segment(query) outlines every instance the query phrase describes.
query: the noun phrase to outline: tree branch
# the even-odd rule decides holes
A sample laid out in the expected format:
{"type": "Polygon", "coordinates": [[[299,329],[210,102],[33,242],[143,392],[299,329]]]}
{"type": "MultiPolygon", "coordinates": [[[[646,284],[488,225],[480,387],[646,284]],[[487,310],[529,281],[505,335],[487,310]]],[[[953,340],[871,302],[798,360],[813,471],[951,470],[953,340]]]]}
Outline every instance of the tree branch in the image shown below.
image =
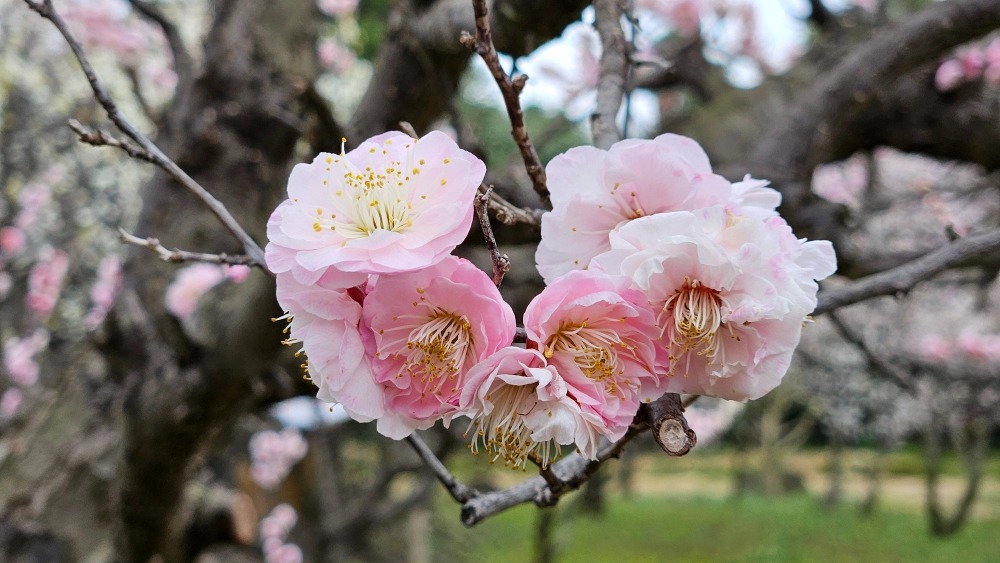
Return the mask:
{"type": "Polygon", "coordinates": [[[463,484],[449,472],[447,468],[419,436],[414,433],[409,435],[406,439],[426,465],[430,468],[437,478],[456,501],[464,504],[480,495],[479,491],[463,484]]]}
{"type": "Polygon", "coordinates": [[[911,290],[916,284],[971,258],[1000,250],[1000,229],[960,239],[911,262],[889,270],[862,278],[843,287],[820,292],[817,306],[812,315],[818,315],[836,310],[841,307],[875,297],[887,295],[904,294],[911,290]]]}
{"type": "Polygon", "coordinates": [[[495,285],[499,287],[507,271],[509,271],[511,265],[507,255],[501,255],[490,222],[488,212],[488,204],[493,189],[490,187],[483,193],[478,194],[475,198],[474,204],[478,220],[480,224],[486,245],[490,255],[492,264],[493,272],[492,280],[495,285]]]}
{"type": "Polygon", "coordinates": [[[125,243],[148,249],[158,255],[161,260],[172,263],[195,262],[202,262],[218,264],[239,265],[251,265],[251,259],[247,256],[238,255],[234,256],[223,253],[217,254],[196,253],[177,249],[170,250],[160,244],[159,240],[155,238],[142,238],[134,236],[123,229],[119,228],[120,239],[125,243]]]}
{"type": "Polygon", "coordinates": [[[684,409],[679,395],[674,393],[667,393],[655,401],[641,406],[639,415],[652,427],[654,439],[664,452],[672,456],[682,456],[686,454],[694,447],[697,442],[696,434],[688,425],[683,415],[684,409]]]}
{"type": "Polygon", "coordinates": [[[596,26],[603,48],[599,66],[596,109],[591,118],[591,127],[595,146],[602,149],[607,149],[623,137],[616,124],[616,118],[624,96],[627,76],[630,64],[630,45],[626,40],[621,20],[625,12],[624,0],[594,0],[596,26]]]}
{"type": "Polygon", "coordinates": [[[519,97],[528,78],[523,74],[512,80],[503,69],[493,42],[489,19],[489,12],[486,0],[472,0],[477,33],[475,37],[464,30],[460,37],[461,43],[478,54],[482,58],[500,89],[512,127],[511,134],[518,148],[534,190],[547,208],[551,208],[544,167],[541,163],[536,150],[528,134],[519,97]]]}
{"type": "Polygon", "coordinates": [[[40,2],[25,0],[26,4],[34,11],[54,25],[70,47],[79,63],[91,87],[95,97],[117,128],[149,155],[151,161],[198,198],[241,243],[245,252],[250,258],[253,264],[268,272],[265,265],[264,252],[223,205],[160,150],[158,146],[136,128],[119,110],[108,92],[98,78],[80,44],[71,33],[62,18],[53,7],[51,0],[44,0],[40,2]]]}

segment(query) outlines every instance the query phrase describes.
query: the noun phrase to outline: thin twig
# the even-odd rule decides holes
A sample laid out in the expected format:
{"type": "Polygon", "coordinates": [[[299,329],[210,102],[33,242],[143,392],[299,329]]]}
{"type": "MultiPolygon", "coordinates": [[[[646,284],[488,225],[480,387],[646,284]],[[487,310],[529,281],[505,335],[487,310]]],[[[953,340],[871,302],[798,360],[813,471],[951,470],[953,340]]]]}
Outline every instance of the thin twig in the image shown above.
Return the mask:
{"type": "Polygon", "coordinates": [[[616,118],[625,93],[627,76],[630,64],[630,47],[621,24],[622,17],[625,13],[625,0],[594,0],[594,5],[597,30],[603,49],[599,65],[596,108],[591,117],[591,128],[596,148],[607,149],[623,137],[616,124],[616,118]]]}
{"type": "Polygon", "coordinates": [[[491,258],[493,272],[492,281],[499,288],[505,274],[510,268],[510,262],[507,256],[500,253],[490,222],[488,212],[488,204],[492,191],[492,187],[488,187],[486,192],[476,196],[474,201],[477,217],[480,224],[487,248],[491,258]]]}
{"type": "Polygon", "coordinates": [[[489,12],[486,0],[472,0],[477,32],[475,37],[463,30],[459,41],[468,48],[476,52],[485,62],[501,91],[507,112],[512,125],[512,135],[518,147],[534,189],[546,208],[552,208],[546,181],[546,174],[525,126],[523,111],[520,104],[519,96],[524,87],[528,77],[522,74],[512,80],[503,70],[495,47],[493,43],[489,20],[489,12]]]}
{"type": "Polygon", "coordinates": [[[619,457],[626,444],[649,427],[644,421],[630,426],[625,435],[617,441],[601,449],[596,459],[591,460],[575,453],[551,465],[550,483],[542,476],[533,477],[504,490],[481,494],[464,503],[461,510],[461,520],[467,526],[472,526],[493,515],[522,503],[533,502],[540,506],[549,506],[555,504],[562,495],[578,488],[588,481],[601,465],[610,459],[619,457]]]}
{"type": "Polygon", "coordinates": [[[134,236],[123,229],[119,227],[119,235],[121,240],[126,243],[145,248],[157,254],[161,260],[172,263],[193,262],[204,262],[217,264],[240,265],[250,265],[253,261],[247,256],[243,255],[213,254],[190,252],[177,249],[171,250],[163,246],[157,238],[142,238],[134,236]]]}
{"type": "Polygon", "coordinates": [[[420,437],[415,434],[411,434],[406,439],[425,463],[433,471],[437,478],[456,501],[460,503],[466,503],[480,495],[479,491],[465,485],[454,477],[420,437]]]}
{"type": "Polygon", "coordinates": [[[94,146],[107,146],[121,149],[132,158],[152,163],[155,163],[153,155],[141,148],[137,146],[127,138],[119,137],[115,137],[104,131],[85,126],[75,119],[69,119],[67,122],[70,128],[77,134],[80,141],[94,146]]]}
{"type": "Polygon", "coordinates": [[[241,243],[252,264],[257,266],[270,273],[265,266],[264,252],[260,247],[221,203],[162,152],[160,148],[134,126],[120,111],[104,86],[100,81],[79,43],[68,28],[65,22],[54,9],[51,0],[25,0],[26,5],[54,25],[64,38],[76,57],[91,87],[95,97],[116,127],[150,156],[152,162],[161,168],[171,177],[199,199],[241,243]]]}
{"type": "Polygon", "coordinates": [[[861,335],[850,327],[834,312],[829,312],[828,318],[842,338],[856,347],[865,357],[868,364],[878,374],[893,381],[903,389],[914,393],[918,390],[912,377],[898,366],[885,359],[870,348],[861,335]]]}

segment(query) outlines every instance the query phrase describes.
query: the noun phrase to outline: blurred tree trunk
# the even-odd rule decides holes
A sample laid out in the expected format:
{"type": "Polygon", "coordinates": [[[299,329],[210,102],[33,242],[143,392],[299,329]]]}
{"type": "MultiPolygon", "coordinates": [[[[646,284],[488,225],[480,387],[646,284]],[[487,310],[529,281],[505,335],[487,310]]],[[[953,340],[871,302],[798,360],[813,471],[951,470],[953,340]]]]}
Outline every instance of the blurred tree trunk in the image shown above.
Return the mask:
{"type": "Polygon", "coordinates": [[[966,522],[979,491],[983,474],[982,470],[989,450],[989,440],[992,427],[985,417],[978,417],[971,420],[953,420],[946,422],[933,417],[928,426],[925,437],[925,452],[927,468],[926,483],[926,499],[930,530],[935,536],[948,536],[958,532],[966,522]],[[945,434],[963,462],[966,474],[965,489],[952,515],[948,516],[941,504],[939,489],[945,434]]]}
{"type": "Polygon", "coordinates": [[[552,563],[555,559],[555,543],[554,538],[557,521],[556,520],[557,508],[555,506],[538,508],[536,515],[536,526],[534,548],[534,563],[552,563]]]}
{"type": "Polygon", "coordinates": [[[845,442],[843,434],[839,431],[835,429],[831,429],[829,449],[829,484],[826,495],[824,496],[823,503],[824,508],[831,509],[838,505],[842,501],[843,494],[845,442]]]}
{"type": "Polygon", "coordinates": [[[883,438],[878,439],[876,448],[870,461],[866,473],[868,481],[868,488],[866,496],[863,502],[859,508],[859,514],[861,517],[868,518],[875,514],[880,500],[885,469],[885,464],[891,447],[889,439],[883,438]]]}

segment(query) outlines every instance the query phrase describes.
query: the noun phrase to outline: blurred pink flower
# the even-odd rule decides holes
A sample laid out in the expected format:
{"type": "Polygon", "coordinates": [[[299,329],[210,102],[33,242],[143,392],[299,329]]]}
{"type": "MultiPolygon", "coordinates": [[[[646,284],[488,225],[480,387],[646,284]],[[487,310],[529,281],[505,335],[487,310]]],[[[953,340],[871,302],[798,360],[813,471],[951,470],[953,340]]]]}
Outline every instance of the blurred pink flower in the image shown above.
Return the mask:
{"type": "Polygon", "coordinates": [[[339,17],[353,14],[357,10],[358,0],[317,0],[317,7],[323,12],[331,16],[339,17]]]}
{"type": "Polygon", "coordinates": [[[473,155],[461,149],[445,134],[434,131],[416,141],[396,131],[371,138],[346,155],[321,154],[310,164],[299,164],[292,171],[288,185],[289,199],[279,205],[268,222],[267,264],[276,273],[291,272],[300,283],[312,284],[330,269],[342,273],[338,282],[341,287],[352,287],[365,281],[367,273],[385,273],[417,270],[434,264],[449,254],[465,237],[471,225],[474,196],[485,174],[485,165],[473,155]]]}
{"type": "Polygon", "coordinates": [[[23,249],[25,242],[25,234],[23,230],[17,227],[11,226],[6,226],[0,229],[0,253],[10,256],[16,255],[23,249]]]}
{"type": "Polygon", "coordinates": [[[40,368],[33,357],[47,346],[49,339],[49,333],[43,329],[37,329],[30,337],[12,337],[5,342],[3,347],[4,357],[4,366],[8,375],[13,382],[22,387],[29,387],[37,384],[40,368]]]}
{"type": "Polygon", "coordinates": [[[538,270],[547,283],[571,270],[586,268],[592,258],[610,248],[609,233],[636,218],[667,211],[686,210],[729,202],[734,190],[727,180],[713,173],[707,156],[695,140],[672,134],[664,134],[652,140],[628,139],[615,144],[607,151],[588,146],[576,147],[552,159],[546,169],[553,210],[542,217],[542,239],[535,254],[538,270]]]}
{"type": "Polygon", "coordinates": [[[524,324],[529,346],[540,349],[550,365],[556,368],[568,387],[568,392],[581,406],[583,412],[598,415],[602,422],[602,433],[612,440],[620,438],[626,431],[638,409],[640,403],[655,400],[664,392],[660,379],[653,373],[656,351],[653,343],[657,336],[653,315],[643,294],[628,287],[630,280],[623,277],[588,271],[572,271],[553,281],[529,304],[524,313],[524,324]]]}
{"type": "Polygon", "coordinates": [[[271,430],[266,430],[258,432],[252,436],[249,442],[249,447],[251,455],[251,476],[262,487],[269,490],[275,489],[288,474],[293,466],[307,454],[308,444],[297,429],[291,428],[286,428],[279,433],[271,430]]]}
{"type": "Polygon", "coordinates": [[[122,287],[123,277],[120,257],[116,255],[110,255],[103,258],[97,268],[97,279],[91,290],[90,296],[93,303],[84,320],[84,324],[87,328],[92,330],[101,324],[110,310],[122,287]]]}
{"type": "Polygon", "coordinates": [[[938,335],[928,335],[921,339],[917,348],[915,351],[917,355],[931,361],[940,362],[947,361],[954,357],[956,349],[953,343],[938,335]]]}
{"type": "Polygon", "coordinates": [[[612,250],[595,258],[592,265],[604,271],[629,277],[636,288],[644,292],[656,314],[662,349],[668,353],[658,357],[658,367],[666,372],[665,391],[696,394],[736,400],[756,399],[777,386],[789,366],[791,355],[799,340],[804,317],[816,307],[817,280],[827,277],[836,269],[833,249],[829,242],[797,240],[780,216],[762,220],[735,215],[727,208],[717,206],[698,210],[664,213],[634,220],[611,234],[612,250]]]}
{"type": "Polygon", "coordinates": [[[860,205],[861,196],[869,181],[867,161],[860,155],[856,155],[842,162],[828,164],[817,167],[814,172],[812,182],[812,192],[833,203],[849,205],[860,205]]]}
{"type": "Polygon", "coordinates": [[[973,48],[959,52],[957,56],[962,72],[964,78],[968,81],[972,81],[978,79],[981,75],[986,64],[986,60],[983,51],[978,48],[973,48]]]}
{"type": "Polygon", "coordinates": [[[285,543],[288,535],[297,522],[297,513],[290,505],[283,503],[276,506],[260,523],[260,533],[263,553],[266,563],[301,563],[303,559],[302,551],[297,545],[285,543]]]}
{"type": "Polygon", "coordinates": [[[318,57],[321,65],[331,70],[336,74],[344,74],[352,68],[356,61],[356,54],[340,42],[334,39],[328,38],[324,38],[319,43],[317,50],[318,57]]]}
{"type": "Polygon", "coordinates": [[[352,418],[360,422],[368,422],[385,415],[383,387],[375,382],[359,326],[366,288],[358,287],[347,290],[327,286],[323,278],[311,285],[301,284],[288,272],[277,274],[277,298],[289,321],[287,344],[301,344],[308,361],[307,365],[308,376],[318,387],[317,398],[325,402],[341,404],[352,418]]]}
{"type": "Polygon", "coordinates": [[[364,302],[363,316],[365,344],[376,380],[385,386],[386,414],[378,420],[379,433],[400,440],[416,429],[428,429],[435,421],[455,414],[467,372],[474,365],[512,342],[515,332],[514,314],[488,276],[467,260],[448,256],[436,264],[418,271],[378,277],[364,302]]]}
{"type": "Polygon", "coordinates": [[[28,293],[26,297],[26,303],[29,308],[46,318],[52,313],[58,301],[64,279],[69,267],[69,257],[63,250],[48,250],[42,252],[38,262],[31,269],[28,280],[28,293]]]}
{"type": "Polygon", "coordinates": [[[224,265],[221,267],[226,278],[235,283],[241,283],[245,281],[249,275],[250,271],[250,266],[239,264],[241,265],[224,265]]]}
{"type": "Polygon", "coordinates": [[[176,317],[183,320],[189,319],[196,309],[200,298],[211,289],[225,279],[224,272],[219,265],[207,263],[196,263],[184,267],[177,271],[173,280],[167,288],[165,296],[165,305],[167,310],[176,317]]]}
{"type": "Polygon", "coordinates": [[[507,346],[475,366],[469,371],[459,404],[462,414],[471,418],[470,428],[475,428],[470,448],[474,455],[478,454],[480,442],[492,460],[502,456],[506,465],[513,468],[523,468],[530,457],[545,467],[559,455],[561,445],[573,444],[586,458],[596,458],[600,435],[606,432],[600,417],[592,413],[585,413],[580,406],[568,393],[568,387],[554,366],[548,365],[543,354],[536,350],[507,346]]]}
{"type": "Polygon", "coordinates": [[[24,396],[23,391],[16,387],[12,387],[5,390],[0,400],[0,418],[9,419],[15,415],[23,402],[24,396]]]}
{"type": "Polygon", "coordinates": [[[1000,361],[1000,335],[986,335],[977,333],[970,331],[965,331],[958,338],[956,344],[958,350],[970,360],[983,363],[991,363],[1000,361]]]}
{"type": "Polygon", "coordinates": [[[685,37],[694,37],[700,33],[700,13],[702,0],[639,0],[638,7],[646,9],[669,22],[678,34],[685,37]]]}
{"type": "Polygon", "coordinates": [[[939,66],[934,77],[934,83],[937,90],[941,92],[948,92],[957,88],[963,82],[964,76],[962,65],[957,59],[948,59],[939,66]]]}
{"type": "Polygon", "coordinates": [[[1000,39],[995,39],[984,49],[984,54],[986,66],[983,74],[986,81],[994,86],[1000,86],[1000,39]]]}

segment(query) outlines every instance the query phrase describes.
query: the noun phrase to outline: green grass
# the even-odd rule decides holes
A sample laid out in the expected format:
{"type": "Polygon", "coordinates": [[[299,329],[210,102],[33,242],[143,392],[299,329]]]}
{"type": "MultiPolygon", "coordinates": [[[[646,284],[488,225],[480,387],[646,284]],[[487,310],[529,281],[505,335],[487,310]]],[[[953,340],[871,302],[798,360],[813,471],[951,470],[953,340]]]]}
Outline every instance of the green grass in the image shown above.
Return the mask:
{"type": "MultiPolygon", "coordinates": [[[[777,498],[748,496],[741,499],[717,500],[691,497],[611,499],[604,516],[590,517],[574,514],[572,497],[564,500],[557,509],[556,561],[597,563],[602,562],[625,563],[672,561],[760,561],[901,562],[905,561],[963,563],[1000,561],[1000,520],[971,522],[953,538],[939,539],[929,537],[923,515],[883,512],[862,520],[851,505],[825,512],[815,499],[802,495],[777,498]]],[[[472,529],[463,529],[456,523],[458,506],[442,497],[439,514],[445,525],[435,544],[441,554],[478,562],[531,562],[537,509],[532,505],[523,505],[494,517],[472,529]]]]}

